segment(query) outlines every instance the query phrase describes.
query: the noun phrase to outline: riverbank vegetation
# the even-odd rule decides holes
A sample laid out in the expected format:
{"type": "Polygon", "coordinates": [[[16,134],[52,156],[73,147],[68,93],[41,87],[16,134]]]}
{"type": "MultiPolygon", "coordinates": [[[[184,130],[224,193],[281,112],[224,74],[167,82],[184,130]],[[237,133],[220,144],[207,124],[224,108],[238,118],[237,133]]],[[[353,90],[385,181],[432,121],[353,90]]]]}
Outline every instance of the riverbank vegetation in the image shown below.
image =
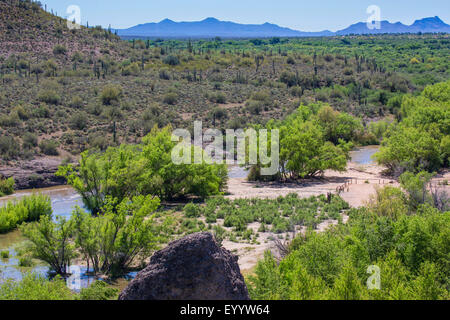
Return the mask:
{"type": "Polygon", "coordinates": [[[345,171],[349,157],[349,152],[354,142],[359,142],[367,138],[361,120],[346,113],[333,110],[329,105],[318,103],[319,104],[302,105],[291,115],[282,121],[269,121],[266,128],[269,130],[278,129],[280,138],[279,145],[279,171],[274,176],[261,176],[261,164],[252,167],[249,174],[249,180],[285,180],[289,179],[293,180],[308,177],[322,176],[326,170],[345,171]]]}
{"type": "Polygon", "coordinates": [[[107,285],[105,282],[99,281],[94,282],[90,287],[81,289],[80,293],[75,293],[68,288],[65,281],[58,277],[51,280],[35,274],[27,274],[21,281],[17,282],[10,280],[0,284],[0,300],[84,300],[110,300],[117,299],[118,294],[118,290],[107,285]]]}
{"type": "Polygon", "coordinates": [[[80,30],[72,31],[67,28],[67,21],[43,11],[34,3],[1,1],[1,28],[7,32],[0,36],[0,83],[2,90],[0,97],[0,154],[4,161],[50,155],[75,155],[92,148],[105,149],[123,143],[138,143],[156,125],[161,128],[169,124],[177,128],[191,128],[193,120],[203,120],[204,127],[227,128],[245,128],[252,124],[264,125],[271,119],[284,119],[301,105],[322,102],[327,103],[335,109],[361,118],[364,127],[368,128],[373,121],[390,121],[401,114],[401,103],[403,95],[415,95],[427,85],[449,80],[449,38],[445,35],[391,35],[285,39],[276,38],[270,39],[146,40],[136,39],[127,41],[121,40],[110,31],[95,27],[82,26],[80,30]]]}
{"type": "Polygon", "coordinates": [[[58,217],[54,220],[49,216],[43,216],[38,222],[26,224],[21,227],[22,234],[30,241],[28,250],[32,253],[33,257],[45,262],[50,266],[51,272],[64,276],[69,273],[69,269],[75,258],[80,257],[86,261],[86,265],[95,274],[102,274],[110,276],[119,276],[127,273],[130,269],[138,264],[137,260],[143,261],[148,258],[160,242],[159,235],[160,231],[154,222],[152,215],[159,205],[159,198],[139,196],[131,199],[124,199],[119,204],[116,199],[108,197],[101,216],[95,217],[77,208],[70,219],[58,217]]]}
{"type": "Polygon", "coordinates": [[[321,233],[309,231],[296,237],[287,247],[283,259],[279,262],[269,251],[258,265],[253,276],[248,277],[247,282],[252,299],[315,300],[319,299],[344,300],[396,300],[423,299],[428,300],[449,299],[449,277],[448,257],[450,238],[450,212],[442,212],[428,204],[421,205],[412,212],[402,191],[392,187],[387,187],[378,191],[369,207],[349,210],[349,221],[345,224],[340,224],[321,233]]]}
{"type": "Polygon", "coordinates": [[[10,195],[15,192],[14,191],[15,182],[13,178],[9,178],[7,179],[0,177],[0,197],[7,196],[5,195],[10,195]]]}
{"type": "Polygon", "coordinates": [[[52,212],[50,198],[46,196],[38,194],[32,194],[34,195],[23,197],[22,199],[14,201],[12,200],[7,202],[4,206],[0,207],[0,234],[8,232],[13,230],[23,223],[39,220],[41,216],[50,216],[52,212]]]}

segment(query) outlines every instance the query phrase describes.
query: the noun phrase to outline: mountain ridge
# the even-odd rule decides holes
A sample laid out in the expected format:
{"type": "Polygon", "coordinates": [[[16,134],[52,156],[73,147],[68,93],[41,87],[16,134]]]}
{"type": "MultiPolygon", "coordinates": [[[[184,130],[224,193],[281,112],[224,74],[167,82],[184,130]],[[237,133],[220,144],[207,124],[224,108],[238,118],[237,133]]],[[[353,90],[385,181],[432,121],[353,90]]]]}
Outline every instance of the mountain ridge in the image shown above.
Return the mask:
{"type": "Polygon", "coordinates": [[[369,29],[366,22],[359,22],[351,25],[347,28],[334,32],[327,30],[315,32],[302,31],[284,27],[268,22],[261,24],[244,24],[228,21],[222,21],[210,16],[200,21],[184,21],[176,22],[167,18],[160,21],[141,24],[125,29],[117,29],[118,35],[122,37],[173,38],[210,38],[214,37],[231,38],[245,38],[292,37],[311,37],[334,36],[357,34],[380,34],[387,33],[391,34],[400,33],[450,33],[450,26],[444,22],[437,16],[416,20],[412,25],[406,25],[400,22],[392,23],[386,20],[381,21],[381,29],[369,29]]]}

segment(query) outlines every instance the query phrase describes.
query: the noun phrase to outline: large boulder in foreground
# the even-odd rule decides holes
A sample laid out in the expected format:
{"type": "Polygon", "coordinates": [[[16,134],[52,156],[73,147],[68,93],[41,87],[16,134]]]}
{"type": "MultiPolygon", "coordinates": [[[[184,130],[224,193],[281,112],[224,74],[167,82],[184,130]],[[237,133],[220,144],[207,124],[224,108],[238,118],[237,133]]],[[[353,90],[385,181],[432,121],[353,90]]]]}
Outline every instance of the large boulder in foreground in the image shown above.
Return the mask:
{"type": "Polygon", "coordinates": [[[225,249],[218,246],[211,233],[204,232],[193,234],[171,243],[164,249],[155,253],[152,257],[148,266],[137,275],[120,295],[118,300],[249,300],[248,291],[237,262],[238,258],[225,249]]]}

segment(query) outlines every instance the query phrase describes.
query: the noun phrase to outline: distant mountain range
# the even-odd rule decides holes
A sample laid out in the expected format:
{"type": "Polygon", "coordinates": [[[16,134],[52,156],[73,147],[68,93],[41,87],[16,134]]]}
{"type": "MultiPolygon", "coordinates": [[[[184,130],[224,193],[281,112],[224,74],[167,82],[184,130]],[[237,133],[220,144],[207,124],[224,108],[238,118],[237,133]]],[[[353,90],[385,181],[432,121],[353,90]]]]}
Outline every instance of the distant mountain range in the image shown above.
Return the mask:
{"type": "Polygon", "coordinates": [[[393,23],[386,21],[381,21],[381,29],[369,29],[365,22],[356,23],[345,29],[336,32],[332,32],[327,30],[318,32],[305,32],[282,27],[274,24],[266,23],[260,25],[250,24],[242,24],[210,18],[196,22],[175,22],[169,19],[166,19],[158,23],[152,23],[142,24],[126,29],[118,29],[117,32],[119,36],[126,38],[134,37],[145,38],[211,38],[215,37],[228,38],[257,38],[280,37],[314,37],[357,34],[407,33],[450,33],[450,26],[443,22],[440,18],[436,16],[415,21],[412,25],[408,26],[399,22],[393,23]]]}

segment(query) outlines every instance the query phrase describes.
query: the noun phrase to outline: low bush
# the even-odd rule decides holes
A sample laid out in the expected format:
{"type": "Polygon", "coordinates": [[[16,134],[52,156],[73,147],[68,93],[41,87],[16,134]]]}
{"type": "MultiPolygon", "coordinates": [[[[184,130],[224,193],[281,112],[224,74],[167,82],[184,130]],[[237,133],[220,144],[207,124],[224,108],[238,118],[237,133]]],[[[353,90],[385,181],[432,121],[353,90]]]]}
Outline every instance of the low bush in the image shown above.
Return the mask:
{"type": "Polygon", "coordinates": [[[110,85],[105,87],[101,93],[100,98],[101,102],[105,105],[109,105],[116,104],[119,102],[122,95],[122,88],[118,86],[112,86],[110,85]]]}
{"type": "Polygon", "coordinates": [[[179,65],[180,63],[179,59],[178,58],[178,57],[171,55],[170,55],[165,58],[164,58],[163,62],[168,65],[173,66],[179,65]]]}
{"type": "Polygon", "coordinates": [[[170,105],[174,105],[176,103],[178,99],[178,95],[174,92],[168,92],[163,98],[163,102],[170,105]]]}
{"type": "Polygon", "coordinates": [[[80,300],[92,300],[96,301],[111,300],[116,300],[118,296],[118,289],[110,287],[106,282],[102,281],[95,281],[90,287],[81,289],[80,294],[80,300]]]}
{"type": "Polygon", "coordinates": [[[43,140],[39,145],[39,147],[42,153],[46,155],[55,156],[59,154],[58,148],[58,144],[56,141],[52,140],[43,140]]]}
{"type": "Polygon", "coordinates": [[[20,155],[20,144],[13,137],[5,135],[1,135],[0,138],[0,153],[2,158],[6,160],[10,160],[15,159],[20,155]]]}
{"type": "Polygon", "coordinates": [[[447,255],[448,244],[444,239],[448,239],[450,212],[443,213],[429,206],[424,206],[411,216],[401,211],[385,216],[366,208],[352,209],[348,223],[339,225],[322,233],[310,232],[297,237],[290,243],[287,255],[279,263],[270,252],[266,253],[264,259],[258,263],[254,276],[250,276],[247,281],[251,299],[273,300],[420,300],[426,299],[433,300],[449,300],[448,282],[449,272],[447,255]],[[380,268],[380,290],[369,290],[368,285],[374,277],[373,266],[380,268]]]}

